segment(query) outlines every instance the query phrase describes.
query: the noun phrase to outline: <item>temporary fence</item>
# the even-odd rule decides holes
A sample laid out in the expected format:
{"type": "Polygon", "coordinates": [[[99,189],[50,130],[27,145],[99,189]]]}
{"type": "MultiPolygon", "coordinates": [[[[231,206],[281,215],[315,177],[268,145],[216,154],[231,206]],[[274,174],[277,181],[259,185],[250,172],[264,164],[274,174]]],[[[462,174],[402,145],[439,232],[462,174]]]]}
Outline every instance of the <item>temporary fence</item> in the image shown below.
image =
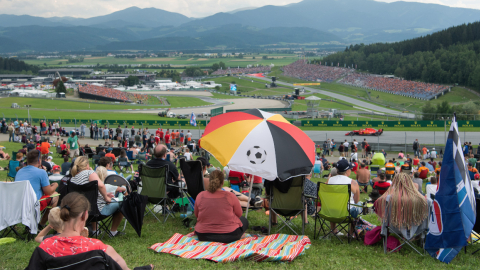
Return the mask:
{"type": "MultiPolygon", "coordinates": [[[[416,127],[414,128],[424,127],[429,128],[450,126],[451,122],[450,120],[444,121],[423,121],[425,120],[417,121],[407,121],[409,120],[401,121],[361,121],[319,120],[301,120],[301,126],[310,127],[341,127],[364,128],[381,128],[394,127],[401,128],[416,127]]],[[[475,120],[471,121],[458,121],[458,127],[480,127],[480,120],[475,120]]]]}

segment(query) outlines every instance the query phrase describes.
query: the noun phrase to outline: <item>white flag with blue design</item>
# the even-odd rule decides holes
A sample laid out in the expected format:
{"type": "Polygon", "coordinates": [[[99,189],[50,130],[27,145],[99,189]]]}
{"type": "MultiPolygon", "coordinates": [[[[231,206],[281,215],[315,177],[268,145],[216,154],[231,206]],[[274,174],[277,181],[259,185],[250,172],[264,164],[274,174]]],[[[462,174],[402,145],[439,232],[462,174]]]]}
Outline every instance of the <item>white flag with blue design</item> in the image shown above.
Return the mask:
{"type": "Polygon", "coordinates": [[[190,118],[190,124],[193,126],[197,126],[196,120],[196,116],[195,116],[194,112],[192,112],[190,118]]]}

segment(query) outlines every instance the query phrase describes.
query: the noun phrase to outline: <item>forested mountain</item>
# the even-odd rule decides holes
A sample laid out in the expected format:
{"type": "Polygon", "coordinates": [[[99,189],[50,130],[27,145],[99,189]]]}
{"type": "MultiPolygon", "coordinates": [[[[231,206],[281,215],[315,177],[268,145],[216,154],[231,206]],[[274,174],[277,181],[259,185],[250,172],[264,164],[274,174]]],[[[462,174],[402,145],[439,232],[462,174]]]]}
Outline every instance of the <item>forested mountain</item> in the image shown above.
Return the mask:
{"type": "Polygon", "coordinates": [[[466,85],[480,90],[480,22],[476,22],[453,27],[424,37],[393,43],[378,43],[369,45],[359,44],[347,47],[345,51],[331,55],[323,59],[322,61],[351,65],[357,65],[360,70],[378,74],[390,74],[410,80],[419,80],[430,82],[466,85]]]}
{"type": "Polygon", "coordinates": [[[0,73],[17,73],[24,72],[26,73],[30,71],[30,72],[34,74],[38,73],[38,72],[40,68],[37,66],[27,64],[23,61],[20,61],[14,58],[4,58],[0,57],[0,73]]]}

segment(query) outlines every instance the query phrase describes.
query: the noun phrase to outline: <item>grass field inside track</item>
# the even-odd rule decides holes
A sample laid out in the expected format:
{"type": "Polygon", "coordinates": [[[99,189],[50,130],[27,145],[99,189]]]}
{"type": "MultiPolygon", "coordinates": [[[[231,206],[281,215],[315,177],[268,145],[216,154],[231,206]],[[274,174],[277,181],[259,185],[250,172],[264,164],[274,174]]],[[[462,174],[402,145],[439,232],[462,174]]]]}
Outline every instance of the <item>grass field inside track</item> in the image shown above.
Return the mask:
{"type": "Polygon", "coordinates": [[[225,76],[209,79],[204,79],[207,81],[214,81],[218,84],[223,84],[219,91],[227,93],[230,93],[230,85],[233,81],[237,86],[237,91],[242,93],[240,95],[246,95],[269,96],[277,96],[289,94],[292,94],[294,88],[284,86],[272,88],[265,88],[265,81],[259,81],[253,80],[249,78],[243,77],[239,78],[238,76],[225,76]]]}
{"type": "Polygon", "coordinates": [[[190,97],[168,96],[162,96],[167,99],[171,106],[163,106],[159,104],[155,105],[138,105],[129,103],[123,104],[118,104],[111,102],[105,103],[93,101],[89,102],[84,100],[74,101],[62,99],[44,99],[36,98],[16,97],[0,98],[0,107],[10,108],[12,103],[17,103],[20,107],[24,107],[24,105],[32,105],[31,108],[34,109],[38,108],[45,109],[74,110],[115,110],[138,109],[144,109],[164,107],[171,108],[182,107],[197,106],[210,105],[211,103],[202,100],[198,98],[190,97]]]}
{"type": "MultiPolygon", "coordinates": [[[[469,254],[466,254],[462,251],[449,265],[442,263],[428,255],[421,256],[405,245],[399,252],[385,255],[381,243],[371,246],[366,246],[361,242],[357,241],[347,244],[347,238],[342,236],[343,245],[335,238],[324,240],[313,239],[314,229],[314,221],[312,217],[307,218],[310,224],[306,226],[305,233],[310,239],[313,245],[303,254],[290,263],[281,263],[240,261],[231,263],[220,264],[204,260],[192,260],[180,258],[170,254],[156,253],[148,248],[154,244],[163,242],[169,239],[174,233],[187,234],[192,232],[182,225],[182,220],[177,212],[176,218],[169,217],[166,223],[160,223],[150,214],[145,217],[141,237],[139,237],[130,225],[126,226],[126,235],[115,238],[106,238],[100,239],[106,244],[110,245],[123,257],[130,268],[151,264],[155,265],[156,269],[293,269],[432,269],[475,269],[478,264],[478,257],[469,253],[477,249],[477,245],[468,248],[469,254]]],[[[27,242],[18,240],[13,243],[0,246],[2,253],[0,264],[0,269],[23,269],[27,266],[32,253],[39,244],[33,241],[27,242]]],[[[259,211],[249,211],[248,218],[250,226],[268,226],[268,218],[263,209],[259,211]]],[[[16,151],[21,148],[21,144],[17,143],[0,142],[1,145],[6,147],[6,152],[16,151]]],[[[376,225],[381,224],[374,213],[361,217],[376,225]]],[[[52,154],[54,163],[60,165],[64,161],[56,154],[52,154]]],[[[216,168],[221,167],[217,160],[213,157],[210,161],[216,168]]],[[[6,171],[0,171],[0,180],[4,182],[6,171]]],[[[325,182],[326,178],[311,178],[315,182],[325,182]]],[[[292,222],[301,227],[301,219],[298,217],[292,222]]],[[[365,201],[368,195],[362,192],[360,201],[365,201]]],[[[0,167],[7,166],[8,161],[1,160],[0,167]]],[[[18,232],[23,232],[23,225],[17,225],[18,232]]],[[[284,228],[280,233],[292,233],[284,228]]],[[[259,233],[248,229],[247,233],[255,234],[259,233]]],[[[120,228],[123,228],[124,221],[122,221],[120,228]]],[[[55,153],[53,146],[50,150],[55,153]]],[[[350,177],[355,178],[353,172],[350,177]]],[[[137,169],[136,163],[133,169],[137,169]]]]}
{"type": "MultiPolygon", "coordinates": [[[[253,55],[245,55],[242,59],[230,57],[226,58],[210,58],[199,56],[170,57],[148,58],[126,58],[104,57],[90,57],[84,58],[84,62],[67,64],[67,59],[21,59],[29,64],[38,65],[42,67],[54,67],[72,65],[105,65],[103,64],[112,65],[116,64],[133,65],[138,65],[142,64],[153,65],[165,65],[169,64],[172,66],[199,66],[204,67],[211,66],[215,63],[223,62],[226,66],[231,68],[244,67],[248,65],[268,65],[273,64],[276,66],[282,66],[290,64],[298,59],[296,55],[290,54],[258,54],[253,55]],[[270,59],[262,59],[263,56],[266,56],[270,59]],[[60,61],[62,64],[58,65],[60,61]]],[[[133,67],[130,69],[143,69],[140,67],[133,67]]]]}

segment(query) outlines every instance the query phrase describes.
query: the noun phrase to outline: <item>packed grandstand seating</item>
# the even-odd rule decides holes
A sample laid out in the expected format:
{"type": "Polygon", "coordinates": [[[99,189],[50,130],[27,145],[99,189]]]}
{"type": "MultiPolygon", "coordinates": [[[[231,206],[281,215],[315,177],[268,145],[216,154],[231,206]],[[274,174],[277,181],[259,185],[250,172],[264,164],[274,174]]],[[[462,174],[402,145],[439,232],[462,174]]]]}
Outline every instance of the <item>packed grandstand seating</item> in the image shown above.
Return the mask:
{"type": "Polygon", "coordinates": [[[270,66],[258,66],[260,67],[242,68],[236,68],[224,69],[220,69],[212,73],[212,75],[218,75],[237,74],[266,72],[272,71],[270,66]]]}
{"type": "Polygon", "coordinates": [[[148,95],[138,94],[127,93],[122,91],[104,87],[92,85],[86,85],[84,86],[79,86],[79,92],[87,93],[88,94],[95,95],[103,97],[115,99],[120,101],[131,102],[135,102],[139,99],[143,103],[148,100],[149,96],[148,95]]]}
{"type": "Polygon", "coordinates": [[[331,82],[336,80],[354,71],[347,68],[324,66],[315,64],[309,64],[304,60],[299,60],[295,62],[284,67],[283,70],[285,75],[299,79],[311,81],[320,81],[331,82]]]}
{"type": "Polygon", "coordinates": [[[448,86],[429,83],[411,81],[394,78],[390,78],[379,75],[364,74],[352,73],[340,80],[339,83],[355,86],[363,87],[379,91],[381,91],[399,95],[404,95],[424,99],[430,99],[440,94],[448,89],[448,86]]]}

